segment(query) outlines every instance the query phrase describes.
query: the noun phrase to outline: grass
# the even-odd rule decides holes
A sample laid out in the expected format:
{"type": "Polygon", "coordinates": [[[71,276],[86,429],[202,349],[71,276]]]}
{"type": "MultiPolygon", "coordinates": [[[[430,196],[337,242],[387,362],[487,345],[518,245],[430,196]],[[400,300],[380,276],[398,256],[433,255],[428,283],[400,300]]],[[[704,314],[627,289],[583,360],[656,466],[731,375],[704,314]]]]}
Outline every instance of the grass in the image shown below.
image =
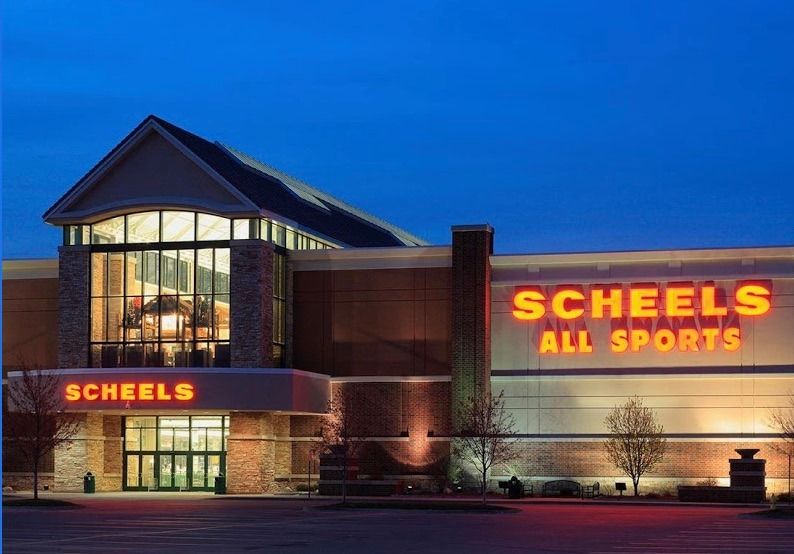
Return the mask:
{"type": "Polygon", "coordinates": [[[41,498],[37,499],[29,498],[14,498],[10,499],[4,499],[2,503],[4,507],[80,507],[80,505],[70,502],[62,500],[49,498],[41,498]]]}

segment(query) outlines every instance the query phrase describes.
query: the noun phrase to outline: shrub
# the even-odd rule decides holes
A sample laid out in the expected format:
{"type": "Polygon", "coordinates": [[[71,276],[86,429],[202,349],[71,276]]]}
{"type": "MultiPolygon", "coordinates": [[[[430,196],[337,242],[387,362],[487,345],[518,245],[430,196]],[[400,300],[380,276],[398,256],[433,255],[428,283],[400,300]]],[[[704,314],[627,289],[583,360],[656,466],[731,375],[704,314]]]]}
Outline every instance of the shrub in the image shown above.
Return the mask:
{"type": "Polygon", "coordinates": [[[713,477],[709,477],[709,478],[696,482],[696,486],[710,487],[714,487],[718,485],[718,483],[717,479],[713,477]]]}

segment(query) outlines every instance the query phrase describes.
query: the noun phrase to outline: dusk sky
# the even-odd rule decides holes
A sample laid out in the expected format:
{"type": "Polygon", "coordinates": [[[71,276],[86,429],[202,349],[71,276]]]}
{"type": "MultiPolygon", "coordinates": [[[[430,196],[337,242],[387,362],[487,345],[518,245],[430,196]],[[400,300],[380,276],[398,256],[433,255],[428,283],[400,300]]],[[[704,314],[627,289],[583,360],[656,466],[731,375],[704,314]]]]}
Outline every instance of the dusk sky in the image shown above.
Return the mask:
{"type": "Polygon", "coordinates": [[[638,2],[400,3],[210,2],[5,2],[3,13],[3,257],[55,257],[61,235],[41,222],[41,214],[150,112],[202,136],[227,143],[435,243],[450,243],[450,225],[488,222],[495,226],[497,253],[643,249],[794,244],[794,2],[638,2]]]}

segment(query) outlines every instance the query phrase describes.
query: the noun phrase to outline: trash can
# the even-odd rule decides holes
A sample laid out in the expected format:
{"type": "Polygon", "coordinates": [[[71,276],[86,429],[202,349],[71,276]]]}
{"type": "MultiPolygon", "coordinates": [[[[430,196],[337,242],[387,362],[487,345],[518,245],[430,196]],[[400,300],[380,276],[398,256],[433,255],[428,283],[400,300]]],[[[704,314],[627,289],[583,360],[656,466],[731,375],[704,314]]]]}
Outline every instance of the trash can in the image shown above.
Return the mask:
{"type": "Polygon", "coordinates": [[[523,493],[523,485],[522,481],[518,480],[516,476],[513,476],[510,480],[508,484],[508,497],[511,499],[517,499],[522,497],[523,493]]]}
{"type": "Polygon", "coordinates": [[[225,476],[221,475],[214,477],[214,494],[226,494],[226,487],[225,476]]]}
{"type": "Polygon", "coordinates": [[[84,493],[88,494],[91,493],[95,493],[95,476],[91,472],[87,472],[83,479],[83,483],[84,493]]]}

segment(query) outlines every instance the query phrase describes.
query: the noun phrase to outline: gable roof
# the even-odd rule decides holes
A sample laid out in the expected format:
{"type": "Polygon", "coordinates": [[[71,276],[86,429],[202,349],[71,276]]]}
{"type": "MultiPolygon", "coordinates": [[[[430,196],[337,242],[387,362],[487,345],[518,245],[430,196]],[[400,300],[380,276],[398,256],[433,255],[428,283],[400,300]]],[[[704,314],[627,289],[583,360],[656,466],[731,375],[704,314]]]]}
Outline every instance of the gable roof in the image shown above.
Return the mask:
{"type": "Polygon", "coordinates": [[[425,241],[399,228],[371,215],[278,170],[234,148],[203,138],[151,114],[44,214],[44,220],[56,223],[58,213],[64,211],[70,203],[89,187],[95,175],[113,164],[127,143],[147,127],[151,127],[176,143],[206,170],[214,175],[223,185],[227,185],[250,205],[258,209],[261,214],[318,234],[349,246],[359,247],[407,246],[426,245],[425,241]]]}

